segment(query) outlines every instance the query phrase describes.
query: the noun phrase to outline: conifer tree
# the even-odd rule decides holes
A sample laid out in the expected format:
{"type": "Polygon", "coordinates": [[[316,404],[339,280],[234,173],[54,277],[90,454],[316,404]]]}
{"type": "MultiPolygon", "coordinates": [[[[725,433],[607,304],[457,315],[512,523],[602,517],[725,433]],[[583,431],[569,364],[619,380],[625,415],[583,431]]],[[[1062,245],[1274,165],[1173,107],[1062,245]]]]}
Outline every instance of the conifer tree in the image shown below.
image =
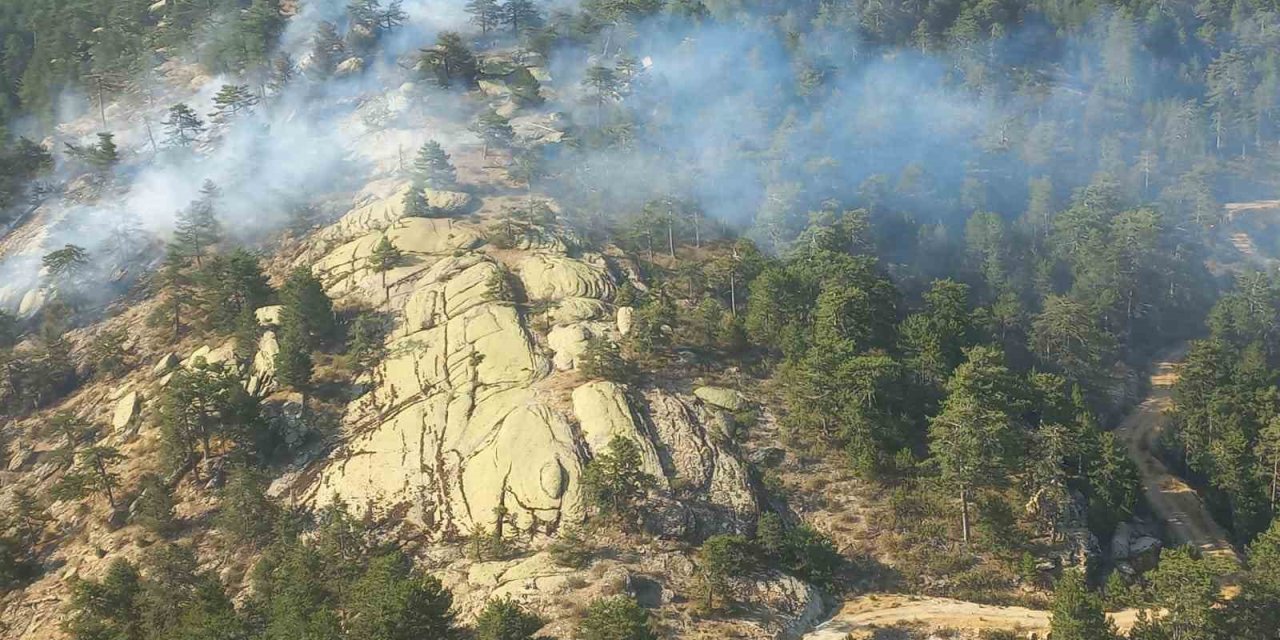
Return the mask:
{"type": "Polygon", "coordinates": [[[139,483],[138,496],[132,508],[134,522],[158,535],[166,537],[174,531],[176,523],[174,499],[171,488],[154,472],[143,475],[139,483]]]}
{"type": "Polygon", "coordinates": [[[238,119],[252,113],[254,108],[258,103],[258,96],[251,91],[247,85],[238,85],[228,84],[222,86],[213,99],[214,105],[213,110],[209,114],[210,125],[216,129],[222,129],[238,119]]]}
{"type": "Polygon", "coordinates": [[[279,349],[274,360],[276,379],[281,383],[298,391],[302,397],[302,408],[305,413],[313,371],[312,348],[311,341],[305,333],[306,329],[295,321],[286,321],[282,320],[282,325],[279,337],[279,349]]]}
{"type": "Polygon", "coordinates": [[[384,292],[389,296],[389,291],[387,291],[386,273],[397,266],[403,260],[403,255],[384,234],[370,255],[370,260],[373,270],[381,275],[384,292]]]}
{"type": "Polygon", "coordinates": [[[624,595],[596,600],[590,604],[575,636],[575,640],[657,640],[659,636],[654,631],[648,612],[632,598],[624,595]]]}
{"type": "Polygon", "coordinates": [[[346,54],[346,47],[334,24],[330,22],[321,22],[313,38],[312,54],[307,72],[308,76],[317,80],[323,80],[329,78],[334,73],[346,54]]]}
{"type": "Polygon", "coordinates": [[[541,618],[527,611],[516,602],[508,597],[490,600],[477,618],[475,625],[475,640],[536,640],[534,635],[545,623],[541,618]]]}
{"type": "Polygon", "coordinates": [[[201,266],[203,256],[208,248],[222,241],[222,226],[217,216],[216,205],[221,190],[210,180],[205,180],[200,193],[200,197],[183,210],[178,213],[171,250],[187,257],[194,258],[197,267],[201,266]]]}
{"type": "Polygon", "coordinates": [[[621,436],[614,436],[607,445],[607,451],[599,452],[588,465],[583,475],[584,493],[594,508],[602,515],[623,519],[624,523],[633,523],[637,515],[637,508],[646,497],[650,489],[656,484],[656,480],[643,470],[643,462],[639,446],[631,439],[621,436]]]}
{"type": "Polygon", "coordinates": [[[501,22],[509,28],[512,35],[515,36],[528,29],[536,26],[540,18],[540,12],[532,0],[507,0],[501,7],[501,22]]]}
{"type": "Polygon", "coordinates": [[[172,339],[176,342],[181,334],[185,311],[193,305],[193,281],[187,272],[187,260],[173,243],[168,248],[164,262],[154,278],[152,285],[156,292],[164,297],[162,301],[148,321],[154,326],[172,326],[172,339]]]}
{"type": "Polygon", "coordinates": [[[411,174],[414,184],[422,188],[440,190],[453,188],[456,183],[456,170],[450,161],[450,157],[437,141],[430,140],[419,149],[412,166],[411,174]]]}
{"type": "Polygon", "coordinates": [[[497,0],[468,0],[465,9],[471,16],[471,23],[480,28],[482,34],[486,34],[500,24],[502,15],[501,6],[497,0]]]}
{"type": "Polygon", "coordinates": [[[484,157],[488,158],[489,147],[509,148],[513,142],[515,134],[508,119],[498,113],[496,109],[490,108],[480,114],[470,127],[470,130],[477,134],[484,143],[484,157]]]}
{"type": "Polygon", "coordinates": [[[1109,640],[1117,637],[1115,629],[1104,613],[1100,599],[1088,590],[1081,572],[1073,570],[1065,572],[1055,587],[1051,610],[1050,633],[1053,640],[1109,640]]]}
{"type": "Polygon", "coordinates": [[[459,34],[455,32],[442,32],[438,37],[436,46],[424,51],[420,63],[422,70],[434,77],[438,85],[442,87],[460,86],[464,88],[475,87],[478,70],[478,62],[459,34]]]}
{"type": "Polygon", "coordinates": [[[185,148],[191,146],[205,130],[204,121],[186,103],[177,103],[170,107],[167,118],[162,122],[166,136],[165,141],[168,146],[173,147],[185,148]]]}
{"type": "Polygon", "coordinates": [[[280,318],[282,328],[295,325],[300,331],[299,336],[310,349],[314,349],[336,337],[336,325],[332,303],[319,280],[314,275],[306,266],[297,268],[291,272],[280,292],[280,296],[283,307],[280,318]]]}

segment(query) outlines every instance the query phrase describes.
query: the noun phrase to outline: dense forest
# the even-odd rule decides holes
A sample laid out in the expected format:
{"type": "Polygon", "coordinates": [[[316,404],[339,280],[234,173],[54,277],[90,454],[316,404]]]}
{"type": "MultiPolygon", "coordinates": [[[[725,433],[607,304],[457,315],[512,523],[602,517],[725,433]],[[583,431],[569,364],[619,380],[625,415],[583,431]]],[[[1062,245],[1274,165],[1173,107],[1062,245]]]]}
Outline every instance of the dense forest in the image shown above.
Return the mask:
{"type": "MultiPolygon", "coordinates": [[[[49,203],[70,202],[40,261],[10,260],[0,271],[50,292],[37,312],[0,312],[0,411],[9,422],[36,421],[61,474],[47,496],[11,489],[0,536],[0,588],[17,591],[43,575],[39,550],[58,543],[47,501],[105,500],[112,526],[139,525],[157,540],[139,562],[116,558],[105,577],[70,580],[63,632],[73,639],[532,638],[549,622],[512,599],[492,599],[473,620],[459,615],[449,590],[373,522],[338,505],[311,511],[269,496],[269,484],[330,437],[343,407],[388,358],[392,320],[378,309],[343,305],[307,265],[281,272],[273,255],[328,222],[318,187],[348,188],[358,162],[334,146],[359,137],[312,139],[382,86],[415,86],[432,113],[481,143],[480,164],[499,168],[517,196],[485,239],[503,251],[561,243],[572,253],[622,254],[632,267],[608,302],[635,311],[625,339],[591,339],[578,367],[583,377],[649,388],[730,367],[754,381],[788,456],[834,465],[891,504],[901,559],[893,587],[935,593],[909,562],[954,578],[940,594],[1003,602],[1015,588],[1045,592],[1054,640],[1122,638],[1102,610],[1141,609],[1131,640],[1274,637],[1280,606],[1280,280],[1268,262],[1277,238],[1258,234],[1259,256],[1231,255],[1225,203],[1272,198],[1280,185],[1280,3],[1240,2],[635,0],[414,2],[367,0],[0,0],[0,209],[11,227],[49,203]],[[1157,567],[1123,573],[1111,562],[1081,562],[1042,579],[1036,555],[1055,545],[1090,547],[1148,513],[1138,467],[1113,429],[1144,395],[1153,361],[1190,341],[1158,455],[1196,489],[1241,554],[1240,564],[1187,547],[1165,549],[1157,567]],[[58,405],[87,385],[120,378],[144,364],[135,352],[143,333],[159,343],[233,337],[238,347],[229,365],[178,367],[154,402],[159,429],[155,472],[128,484],[115,471],[123,457],[97,425],[58,405]],[[201,563],[174,510],[184,490],[218,505],[208,523],[228,548],[250,549],[256,559],[242,594],[201,563]],[[274,378],[301,398],[290,418],[245,388],[263,332],[257,310],[278,305],[274,378]],[[553,144],[533,144],[484,96],[499,77],[514,104],[562,128],[553,144]],[[193,198],[162,224],[129,208],[176,179],[193,198]],[[118,297],[151,301],[146,321],[127,331],[94,329],[118,297]],[[178,67],[209,83],[196,94],[165,84],[178,67]]],[[[733,616],[732,578],[779,570],[841,597],[888,580],[797,513],[799,501],[763,463],[752,467],[765,508],[747,530],[685,539],[697,566],[702,616],[733,616]]],[[[594,531],[642,537],[658,491],[635,442],[617,436],[587,464],[582,480],[588,530],[562,529],[548,551],[563,567],[586,566],[594,531]]],[[[466,218],[430,193],[467,188],[447,129],[400,157],[406,218],[466,218]]],[[[574,637],[597,640],[665,638],[648,608],[622,594],[585,604],[574,637]]],[[[520,543],[504,535],[505,510],[494,529],[454,536],[477,560],[509,557],[520,543]]],[[[367,257],[386,291],[408,259],[385,235],[367,257]]],[[[743,411],[732,418],[744,441],[762,416],[743,411]]],[[[523,293],[500,275],[491,284],[518,300],[523,293]]]]}

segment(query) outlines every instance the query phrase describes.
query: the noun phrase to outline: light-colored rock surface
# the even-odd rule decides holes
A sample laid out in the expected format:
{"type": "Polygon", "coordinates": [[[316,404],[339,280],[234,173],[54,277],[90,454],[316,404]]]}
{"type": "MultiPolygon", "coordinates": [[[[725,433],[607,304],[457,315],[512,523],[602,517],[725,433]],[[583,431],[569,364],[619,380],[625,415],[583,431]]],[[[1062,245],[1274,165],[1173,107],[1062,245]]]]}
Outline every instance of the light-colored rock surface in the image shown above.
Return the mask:
{"type": "Polygon", "coordinates": [[[617,287],[598,255],[580,260],[557,254],[535,254],[523,261],[518,270],[528,296],[533,300],[557,300],[570,297],[605,299],[611,297],[617,287]]]}
{"type": "Polygon", "coordinates": [[[113,412],[112,425],[113,432],[118,433],[123,433],[133,424],[138,414],[141,405],[141,401],[139,395],[135,390],[126,394],[117,401],[113,412]]]}
{"type": "Polygon", "coordinates": [[[26,292],[22,298],[18,308],[18,315],[22,317],[27,317],[33,315],[43,307],[46,300],[46,294],[44,290],[39,288],[34,288],[26,292]]]}
{"type": "Polygon", "coordinates": [[[275,332],[266,330],[260,338],[257,352],[252,363],[249,375],[246,381],[246,389],[249,393],[257,395],[266,395],[275,389],[275,358],[279,351],[279,346],[275,332]]]}
{"type": "MultiPolygon", "coordinates": [[[[635,438],[645,452],[645,466],[666,488],[673,477],[686,481],[694,504],[681,518],[700,528],[740,530],[754,519],[754,502],[744,467],[711,437],[717,418],[697,402],[662,393],[650,394],[632,408],[620,386],[594,382],[573,391],[571,416],[543,390],[559,368],[571,367],[588,335],[617,333],[606,299],[616,286],[599,255],[580,259],[547,250],[516,260],[516,270],[530,298],[555,302],[546,313],[551,335],[536,337],[509,296],[504,266],[477,249],[481,237],[469,223],[446,219],[407,218],[396,221],[384,233],[406,254],[405,266],[387,274],[387,286],[363,263],[384,231],[373,230],[343,242],[315,261],[314,269],[332,294],[380,306],[399,320],[388,339],[388,358],[368,376],[369,392],[348,406],[342,445],[292,490],[304,500],[321,506],[339,498],[353,509],[396,513],[421,526],[430,539],[448,539],[496,526],[495,512],[500,506],[508,513],[507,532],[548,531],[583,519],[580,478],[591,452],[601,452],[614,432],[635,438]]],[[[354,211],[330,228],[352,230],[354,211]]]]}
{"type": "Polygon", "coordinates": [[[593,455],[598,455],[607,451],[608,443],[615,437],[620,436],[633,440],[639,446],[645,471],[658,479],[665,481],[666,477],[655,443],[649,435],[641,431],[643,424],[642,418],[634,412],[623,386],[607,381],[597,381],[582,385],[573,391],[573,407],[585,443],[593,455]]]}
{"type": "Polygon", "coordinates": [[[260,308],[255,311],[255,316],[259,325],[266,327],[274,327],[280,325],[280,314],[283,309],[283,305],[273,305],[260,308]]]}
{"type": "Polygon", "coordinates": [[[424,194],[428,206],[442,214],[453,215],[464,212],[471,206],[473,199],[470,194],[463,192],[444,190],[425,189],[424,194]]]}
{"type": "Polygon", "coordinates": [[[579,360],[585,353],[592,338],[607,337],[611,334],[613,329],[612,325],[602,323],[582,322],[574,324],[552,327],[547,336],[547,344],[554,353],[553,362],[557,370],[566,371],[576,368],[579,360]]]}
{"type": "Polygon", "coordinates": [[[178,366],[180,362],[177,356],[173,353],[169,353],[159,359],[153,367],[152,374],[156,376],[161,376],[178,366]]]}
{"type": "Polygon", "coordinates": [[[737,390],[720,387],[702,386],[693,390],[694,395],[708,404],[730,411],[739,411],[749,406],[749,402],[743,394],[737,390]]]}
{"type": "Polygon", "coordinates": [[[616,326],[621,336],[627,336],[630,332],[634,322],[634,307],[622,306],[617,309],[616,314],[616,326]]]}
{"type": "Polygon", "coordinates": [[[595,320],[606,317],[607,313],[607,305],[599,300],[588,298],[574,298],[562,299],[547,311],[547,320],[552,325],[566,325],[595,320]]]}

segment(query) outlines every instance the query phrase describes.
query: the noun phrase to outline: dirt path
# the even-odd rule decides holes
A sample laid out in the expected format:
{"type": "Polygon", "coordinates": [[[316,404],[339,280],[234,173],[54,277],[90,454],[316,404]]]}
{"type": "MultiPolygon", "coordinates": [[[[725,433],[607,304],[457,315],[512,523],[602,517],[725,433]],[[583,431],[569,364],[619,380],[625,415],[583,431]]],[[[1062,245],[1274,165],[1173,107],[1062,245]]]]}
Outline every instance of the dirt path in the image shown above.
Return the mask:
{"type": "Polygon", "coordinates": [[[1172,405],[1171,388],[1177,379],[1177,366],[1185,352],[1185,346],[1167,351],[1158,359],[1151,380],[1151,388],[1148,398],[1133,411],[1116,430],[1116,434],[1126,446],[1131,457],[1138,465],[1146,498],[1156,516],[1163,524],[1170,539],[1165,541],[1174,545],[1194,545],[1209,554],[1238,557],[1225,531],[1215,522],[1198,494],[1184,482],[1168,470],[1154,453],[1161,433],[1168,420],[1166,412],[1172,405]]]}
{"type": "MultiPolygon", "coordinates": [[[[803,640],[843,640],[855,630],[906,624],[918,624],[929,629],[988,629],[1043,634],[1049,630],[1050,612],[1021,607],[986,605],[952,599],[892,594],[877,594],[864,596],[847,601],[833,618],[805,636],[803,640]]],[[[1127,631],[1134,623],[1137,611],[1127,610],[1109,615],[1121,631],[1127,631]]]]}
{"type": "MultiPolygon", "coordinates": [[[[1164,525],[1171,545],[1193,544],[1209,554],[1239,558],[1223,529],[1214,521],[1195,491],[1169,471],[1153,453],[1159,436],[1168,419],[1166,412],[1172,405],[1171,388],[1177,379],[1177,366],[1185,353],[1185,345],[1161,353],[1152,372],[1150,395],[1127,416],[1116,432],[1140,470],[1144,493],[1156,516],[1164,525]]],[[[854,630],[916,623],[928,629],[987,629],[1043,633],[1048,631],[1050,612],[1020,607],[987,605],[951,599],[893,594],[873,594],[848,600],[832,618],[804,636],[804,640],[843,640],[854,630]]],[[[1126,610],[1109,614],[1120,630],[1127,630],[1134,622],[1136,611],[1126,610]]]]}

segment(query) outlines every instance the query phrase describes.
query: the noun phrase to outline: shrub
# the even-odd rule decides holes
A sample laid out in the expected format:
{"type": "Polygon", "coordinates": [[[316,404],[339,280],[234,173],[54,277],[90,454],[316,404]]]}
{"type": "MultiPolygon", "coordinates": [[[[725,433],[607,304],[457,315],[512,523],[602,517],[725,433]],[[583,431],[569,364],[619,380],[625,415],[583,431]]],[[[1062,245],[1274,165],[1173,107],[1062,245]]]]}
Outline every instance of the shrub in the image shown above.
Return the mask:
{"type": "Polygon", "coordinates": [[[616,596],[595,601],[588,608],[584,619],[579,627],[575,636],[578,640],[657,640],[658,637],[654,630],[648,612],[633,599],[626,596],[616,596]]]}

